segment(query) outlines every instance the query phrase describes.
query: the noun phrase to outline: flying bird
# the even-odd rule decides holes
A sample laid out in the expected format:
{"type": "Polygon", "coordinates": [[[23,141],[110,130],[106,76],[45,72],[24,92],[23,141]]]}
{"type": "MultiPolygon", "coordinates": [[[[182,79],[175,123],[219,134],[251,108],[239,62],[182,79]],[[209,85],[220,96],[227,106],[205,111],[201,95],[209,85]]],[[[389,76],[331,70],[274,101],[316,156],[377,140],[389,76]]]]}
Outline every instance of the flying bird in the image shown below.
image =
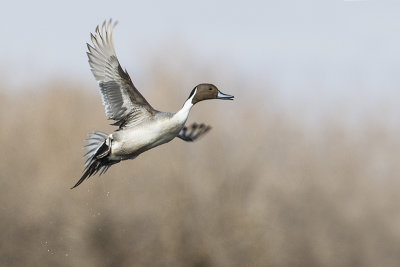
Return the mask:
{"type": "Polygon", "coordinates": [[[89,177],[97,173],[104,174],[110,166],[123,160],[134,159],[140,154],[150,149],[168,142],[177,137],[188,142],[192,142],[209,131],[211,127],[204,124],[193,123],[190,127],[185,126],[191,107],[202,100],[214,99],[233,100],[234,96],[222,93],[215,85],[207,83],[198,84],[190,93],[182,108],[175,113],[159,111],[153,108],[136,88],[127,72],[123,70],[116,55],[113,43],[113,33],[117,22],[113,23],[110,19],[109,22],[104,21],[101,28],[96,27],[95,34],[91,34],[92,45],[87,43],[88,50],[87,54],[90,67],[93,74],[98,83],[106,115],[118,129],[109,135],[105,133],[97,131],[89,134],[88,143],[84,148],[88,151],[85,156],[87,159],[82,176],[72,188],[76,187],[89,177]]]}

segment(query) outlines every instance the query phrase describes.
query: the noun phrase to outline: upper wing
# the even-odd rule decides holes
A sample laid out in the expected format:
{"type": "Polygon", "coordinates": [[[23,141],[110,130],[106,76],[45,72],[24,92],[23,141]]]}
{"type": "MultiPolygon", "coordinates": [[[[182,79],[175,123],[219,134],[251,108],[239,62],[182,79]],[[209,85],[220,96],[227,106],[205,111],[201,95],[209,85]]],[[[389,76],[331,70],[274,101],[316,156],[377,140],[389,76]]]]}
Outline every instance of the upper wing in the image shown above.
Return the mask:
{"type": "Polygon", "coordinates": [[[112,24],[111,19],[107,24],[105,20],[100,31],[97,25],[95,35],[91,34],[91,38],[93,45],[87,44],[89,52],[87,53],[91,70],[99,84],[106,115],[110,119],[115,120],[114,124],[123,127],[129,120],[129,124],[135,124],[147,118],[156,112],[135,87],[132,82],[127,72],[123,70],[119,63],[114,49],[113,40],[113,32],[117,23],[112,24]]]}
{"type": "Polygon", "coordinates": [[[192,142],[199,138],[201,136],[207,133],[211,128],[211,126],[206,126],[205,124],[201,123],[200,125],[196,123],[194,123],[189,126],[190,129],[188,131],[188,127],[184,126],[184,127],[180,132],[177,137],[178,137],[185,141],[192,142]]]}

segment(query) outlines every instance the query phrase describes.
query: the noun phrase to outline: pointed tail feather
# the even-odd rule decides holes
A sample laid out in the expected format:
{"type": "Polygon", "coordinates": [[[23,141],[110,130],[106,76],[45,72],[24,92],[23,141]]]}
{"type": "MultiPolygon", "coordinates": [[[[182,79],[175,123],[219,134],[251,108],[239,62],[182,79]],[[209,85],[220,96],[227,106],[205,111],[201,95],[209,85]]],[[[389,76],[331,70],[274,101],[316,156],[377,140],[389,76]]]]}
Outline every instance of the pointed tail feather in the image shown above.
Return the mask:
{"type": "Polygon", "coordinates": [[[71,189],[76,187],[81,184],[84,180],[100,171],[100,175],[106,172],[108,169],[114,162],[110,162],[107,158],[110,152],[110,148],[106,141],[108,137],[108,135],[104,133],[100,132],[89,133],[89,138],[85,140],[89,143],[84,147],[88,152],[84,155],[87,159],[85,165],[84,172],[82,176],[79,180],[71,189]]]}

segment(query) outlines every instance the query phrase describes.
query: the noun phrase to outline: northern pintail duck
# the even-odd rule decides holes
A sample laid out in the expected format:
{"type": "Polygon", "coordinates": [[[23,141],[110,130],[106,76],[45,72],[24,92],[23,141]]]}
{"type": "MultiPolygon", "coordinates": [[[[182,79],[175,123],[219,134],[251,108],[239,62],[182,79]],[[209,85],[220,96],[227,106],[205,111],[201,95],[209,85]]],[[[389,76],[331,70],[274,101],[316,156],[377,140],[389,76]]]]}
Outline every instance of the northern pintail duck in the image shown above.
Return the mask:
{"type": "Polygon", "coordinates": [[[150,105],[133,84],[129,75],[120,65],[115,52],[113,42],[113,34],[116,24],[110,20],[108,23],[104,22],[100,30],[98,25],[94,35],[90,34],[93,45],[87,44],[89,52],[87,52],[92,73],[99,84],[106,115],[110,120],[114,120],[114,125],[119,127],[116,131],[108,135],[102,132],[90,132],[85,149],[89,151],[84,155],[87,159],[82,177],[72,188],[77,187],[87,178],[99,172],[101,174],[106,172],[110,166],[123,160],[134,159],[140,154],[150,149],[170,141],[176,137],[189,142],[193,141],[208,131],[211,127],[195,123],[188,127],[185,126],[190,111],[193,105],[203,100],[214,99],[233,100],[233,96],[221,93],[214,84],[203,83],[196,86],[192,91],[181,109],[174,113],[157,111],[150,105]]]}

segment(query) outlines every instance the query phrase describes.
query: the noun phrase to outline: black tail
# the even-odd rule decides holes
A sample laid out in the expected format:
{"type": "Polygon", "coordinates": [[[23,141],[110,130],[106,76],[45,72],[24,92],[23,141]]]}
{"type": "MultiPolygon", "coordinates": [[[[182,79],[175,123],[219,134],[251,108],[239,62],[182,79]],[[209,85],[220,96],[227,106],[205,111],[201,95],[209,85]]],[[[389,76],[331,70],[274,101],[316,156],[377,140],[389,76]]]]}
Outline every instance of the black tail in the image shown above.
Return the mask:
{"type": "Polygon", "coordinates": [[[106,172],[111,165],[115,163],[108,160],[107,157],[110,152],[110,148],[111,144],[107,144],[106,140],[108,138],[107,134],[100,132],[89,133],[89,138],[85,140],[89,143],[84,148],[88,150],[85,156],[87,159],[85,166],[84,172],[82,176],[79,180],[71,189],[76,187],[81,184],[84,180],[100,171],[100,175],[106,172]]]}

